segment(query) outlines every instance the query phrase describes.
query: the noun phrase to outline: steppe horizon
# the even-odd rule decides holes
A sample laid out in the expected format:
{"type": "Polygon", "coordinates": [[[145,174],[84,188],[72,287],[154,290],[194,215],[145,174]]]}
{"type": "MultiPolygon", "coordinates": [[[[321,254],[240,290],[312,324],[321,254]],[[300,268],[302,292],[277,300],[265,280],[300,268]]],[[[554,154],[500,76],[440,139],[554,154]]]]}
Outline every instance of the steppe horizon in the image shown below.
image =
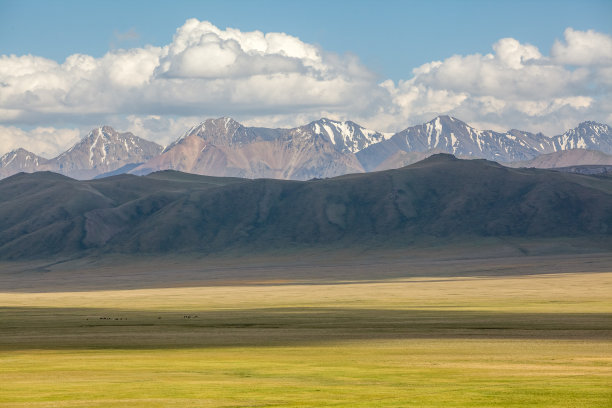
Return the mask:
{"type": "Polygon", "coordinates": [[[609,408],[612,403],[612,43],[612,3],[608,0],[327,1],[154,1],[0,0],[0,408],[343,407],[609,408]]]}

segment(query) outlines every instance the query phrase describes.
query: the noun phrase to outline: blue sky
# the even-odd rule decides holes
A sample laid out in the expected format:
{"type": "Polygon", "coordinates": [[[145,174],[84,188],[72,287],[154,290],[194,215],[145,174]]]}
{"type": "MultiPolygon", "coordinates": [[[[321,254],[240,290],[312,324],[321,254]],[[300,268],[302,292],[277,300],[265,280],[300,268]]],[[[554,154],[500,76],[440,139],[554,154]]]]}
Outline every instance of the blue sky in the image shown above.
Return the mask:
{"type": "Polygon", "coordinates": [[[173,140],[194,124],[209,117],[230,116],[248,125],[293,127],[324,116],[340,120],[351,120],[380,131],[396,131],[443,114],[453,115],[480,129],[541,131],[552,136],[587,120],[612,123],[612,1],[480,1],[240,1],[26,1],[0,0],[0,154],[19,146],[50,156],[70,145],[94,126],[106,124],[165,144],[173,140]]]}
{"type": "Polygon", "coordinates": [[[95,0],[61,1],[1,0],[0,5],[0,49],[3,54],[32,54],[62,61],[71,54],[82,53],[100,57],[113,47],[131,47],[149,44],[161,46],[170,42],[175,31],[189,18],[209,21],[221,28],[232,27],[245,31],[284,32],[337,53],[354,53],[382,78],[403,79],[417,66],[430,61],[443,59],[454,54],[489,53],[493,43],[502,37],[512,37],[547,51],[567,26],[580,30],[592,29],[612,34],[612,0],[504,1],[500,0],[404,1],[234,1],[139,1],[95,0]]]}

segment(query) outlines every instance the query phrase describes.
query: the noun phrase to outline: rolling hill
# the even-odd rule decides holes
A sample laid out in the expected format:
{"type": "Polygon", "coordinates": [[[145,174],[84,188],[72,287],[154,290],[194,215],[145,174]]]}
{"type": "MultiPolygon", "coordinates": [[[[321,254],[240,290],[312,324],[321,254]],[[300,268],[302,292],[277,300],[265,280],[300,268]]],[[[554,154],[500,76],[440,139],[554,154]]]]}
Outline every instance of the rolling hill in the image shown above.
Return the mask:
{"type": "Polygon", "coordinates": [[[476,237],[508,237],[543,238],[587,237],[605,243],[612,233],[612,179],[532,169],[512,169],[484,160],[460,160],[442,153],[401,169],[300,182],[263,179],[218,178],[167,171],[153,173],[147,176],[122,175],[89,181],[78,181],[52,173],[19,174],[0,181],[0,259],[22,259],[112,253],[148,254],[181,253],[209,254],[232,250],[255,252],[273,249],[311,247],[331,248],[411,245],[424,240],[470,239],[476,237]]]}

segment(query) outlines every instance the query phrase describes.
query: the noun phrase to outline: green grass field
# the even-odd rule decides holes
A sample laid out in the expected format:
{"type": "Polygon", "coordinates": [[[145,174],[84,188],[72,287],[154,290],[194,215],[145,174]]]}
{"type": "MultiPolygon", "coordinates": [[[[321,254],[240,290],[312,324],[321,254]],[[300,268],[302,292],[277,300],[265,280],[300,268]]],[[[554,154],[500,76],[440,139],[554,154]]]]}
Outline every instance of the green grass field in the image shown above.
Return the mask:
{"type": "Polygon", "coordinates": [[[575,266],[576,273],[550,273],[564,266],[548,260],[546,273],[486,276],[404,277],[350,281],[325,280],[300,282],[266,279],[185,287],[120,290],[33,292],[8,291],[0,294],[0,407],[491,407],[612,407],[612,272],[589,272],[587,259],[582,270],[575,266]]]}

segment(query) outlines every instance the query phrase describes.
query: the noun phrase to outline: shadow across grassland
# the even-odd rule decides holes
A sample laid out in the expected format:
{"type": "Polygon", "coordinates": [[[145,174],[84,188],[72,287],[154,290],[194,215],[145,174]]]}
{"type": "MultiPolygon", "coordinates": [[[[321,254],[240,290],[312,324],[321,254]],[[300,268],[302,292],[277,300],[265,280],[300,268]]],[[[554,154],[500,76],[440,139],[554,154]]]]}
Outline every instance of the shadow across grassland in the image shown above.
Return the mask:
{"type": "MultiPolygon", "coordinates": [[[[612,256],[611,252],[599,253],[573,253],[569,249],[564,253],[545,254],[530,256],[517,255],[517,244],[482,243],[482,247],[476,248],[473,243],[441,249],[403,250],[375,250],[358,253],[351,251],[307,252],[227,258],[202,258],[181,256],[158,258],[143,258],[125,257],[77,260],[51,264],[38,262],[26,263],[0,263],[0,287],[2,292],[30,293],[47,292],[89,291],[179,287],[320,284],[356,282],[364,283],[389,279],[480,277],[522,276],[567,273],[600,273],[612,270],[612,256]]],[[[532,252],[535,247],[529,247],[532,252]]]]}
{"type": "Polygon", "coordinates": [[[147,311],[87,308],[2,307],[0,311],[0,349],[8,350],[29,349],[148,348],[167,348],[305,345],[346,340],[428,338],[540,339],[612,340],[612,313],[520,313],[432,309],[388,310],[360,308],[316,308],[300,307],[202,311],[195,310],[147,311]]]}

